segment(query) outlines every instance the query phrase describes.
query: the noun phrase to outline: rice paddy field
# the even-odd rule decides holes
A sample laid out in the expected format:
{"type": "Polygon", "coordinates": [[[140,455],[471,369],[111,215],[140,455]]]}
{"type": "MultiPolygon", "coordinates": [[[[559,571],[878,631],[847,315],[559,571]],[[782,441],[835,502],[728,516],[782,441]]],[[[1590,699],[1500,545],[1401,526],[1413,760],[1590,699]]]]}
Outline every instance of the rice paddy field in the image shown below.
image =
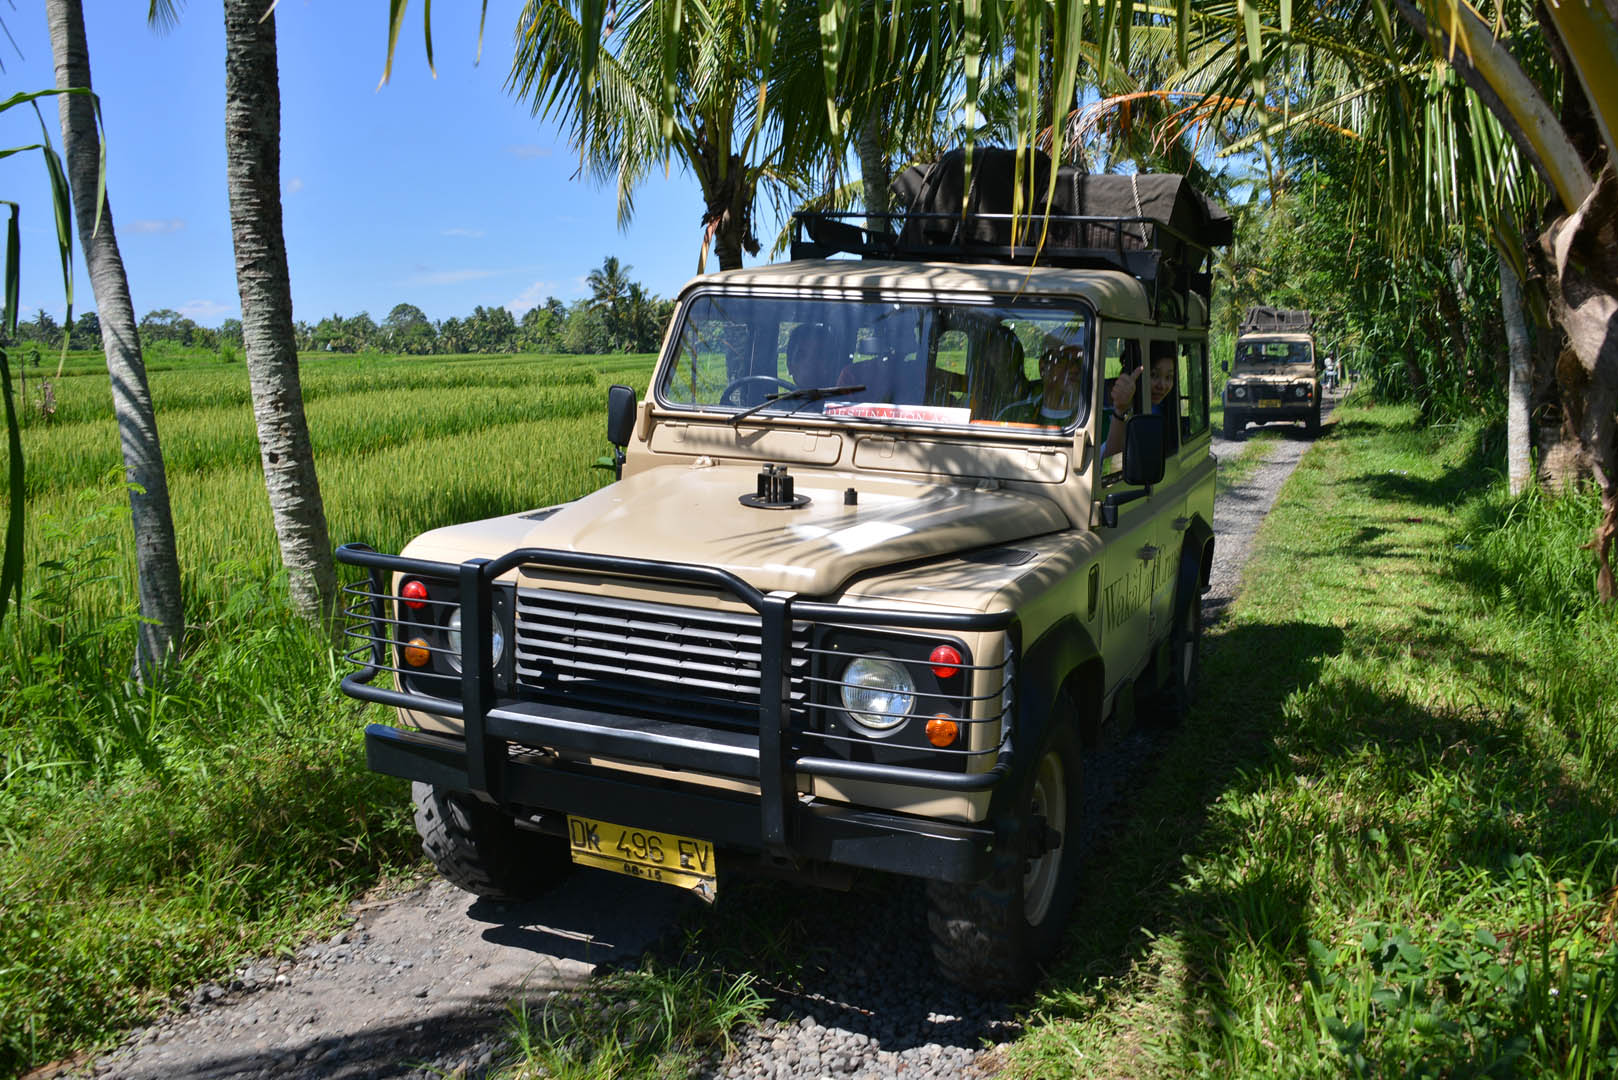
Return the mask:
{"type": "MultiPolygon", "coordinates": [[[[19,373],[28,524],[23,604],[0,627],[0,1016],[0,1076],[10,1076],[102,1039],[162,1006],[171,992],[221,972],[232,960],[320,928],[343,899],[415,864],[403,782],[369,774],[363,763],[359,706],[338,694],[331,644],[286,610],[284,580],[263,483],[245,366],[204,354],[151,357],[148,372],[163,446],[182,571],[188,629],[184,662],[161,683],[130,686],[136,606],[128,506],[105,366],[99,354],[72,355],[58,378],[53,363],[19,373]],[[49,379],[51,410],[41,409],[43,379],[49,379]]],[[[654,358],[520,355],[413,358],[327,355],[305,357],[300,374],[331,538],[395,550],[422,529],[570,500],[611,479],[593,463],[606,452],[603,405],[611,382],[645,388],[654,358]]]]}
{"type": "MultiPolygon", "coordinates": [[[[591,465],[605,449],[603,409],[607,384],[625,380],[644,390],[652,357],[494,356],[411,358],[362,356],[306,361],[302,368],[304,398],[333,540],[364,538],[380,547],[396,547],[425,526],[496,514],[573,498],[607,479],[591,465]]],[[[236,574],[272,576],[279,563],[263,484],[245,365],[198,361],[171,365],[149,373],[167,469],[181,561],[187,572],[188,596],[204,601],[224,595],[236,574]]],[[[53,379],[54,416],[24,407],[30,552],[44,558],[40,538],[83,514],[88,491],[116,491],[121,460],[104,365],[93,355],[74,362],[61,379],[53,379]]],[[[37,373],[29,394],[37,403],[37,373]]]]}

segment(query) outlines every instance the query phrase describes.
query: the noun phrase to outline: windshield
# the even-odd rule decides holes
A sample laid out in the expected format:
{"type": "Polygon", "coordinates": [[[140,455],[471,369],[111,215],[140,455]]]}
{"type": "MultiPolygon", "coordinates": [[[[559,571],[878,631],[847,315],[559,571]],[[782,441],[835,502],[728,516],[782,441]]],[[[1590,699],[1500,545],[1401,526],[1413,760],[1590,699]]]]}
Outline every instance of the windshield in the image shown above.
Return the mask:
{"type": "Polygon", "coordinates": [[[1239,342],[1237,348],[1237,363],[1241,368],[1271,370],[1298,365],[1313,366],[1313,357],[1310,343],[1306,341],[1265,341],[1261,342],[1239,342]]]}
{"type": "Polygon", "coordinates": [[[832,298],[777,298],[706,293],[689,301],[671,360],[664,365],[656,394],[663,403],[755,418],[792,414],[904,423],[1071,428],[1087,419],[1091,370],[1091,318],[1078,307],[1027,303],[975,304],[929,300],[899,302],[832,298]]]}

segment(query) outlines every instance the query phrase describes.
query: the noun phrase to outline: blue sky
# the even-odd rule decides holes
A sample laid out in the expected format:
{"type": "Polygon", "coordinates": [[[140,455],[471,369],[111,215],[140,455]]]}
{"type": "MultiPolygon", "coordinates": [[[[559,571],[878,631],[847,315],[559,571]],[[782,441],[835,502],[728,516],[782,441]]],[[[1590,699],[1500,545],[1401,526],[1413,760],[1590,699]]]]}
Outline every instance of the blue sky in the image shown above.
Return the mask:
{"type": "MultiPolygon", "coordinates": [[[[620,231],[614,191],[572,176],[579,164],[555,123],[538,121],[503,89],[520,2],[489,0],[481,63],[477,64],[477,4],[439,4],[434,15],[435,80],[428,72],[422,43],[420,2],[409,6],[389,84],[377,89],[385,55],[387,5],[383,0],[282,0],[276,12],[282,100],[282,184],[295,318],[313,323],[330,314],[368,312],[379,322],[397,302],[412,302],[433,319],[466,315],[478,304],[522,311],[552,295],[569,302],[584,293],[583,277],[610,253],[632,267],[631,278],[669,298],[696,272],[702,203],[694,180],[679,170],[654,176],[637,192],[635,220],[620,231]]],[[[171,307],[210,327],[239,314],[225,177],[222,16],[215,2],[190,3],[167,34],[147,27],[144,0],[84,0],[93,83],[102,100],[108,140],[108,195],[137,313],[171,307]]],[[[44,164],[36,152],[0,160],[0,197],[22,203],[22,316],[43,308],[60,320],[65,304],[44,164]]],[[[0,39],[4,94],[55,86],[43,5],[25,0],[0,7],[0,18],[24,55],[0,39]]],[[[38,141],[39,128],[31,109],[12,109],[0,118],[0,148],[38,141]]],[[[95,307],[76,249],[75,313],[95,307]]],[[[43,101],[52,143],[61,147],[54,99],[43,101]]]]}

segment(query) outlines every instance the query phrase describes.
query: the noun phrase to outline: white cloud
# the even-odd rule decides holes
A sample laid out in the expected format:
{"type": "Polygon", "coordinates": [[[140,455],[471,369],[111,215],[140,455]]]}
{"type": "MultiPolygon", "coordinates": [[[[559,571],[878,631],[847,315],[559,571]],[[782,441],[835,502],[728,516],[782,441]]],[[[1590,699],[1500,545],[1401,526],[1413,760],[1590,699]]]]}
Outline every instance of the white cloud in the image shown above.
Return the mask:
{"type": "Polygon", "coordinates": [[[130,222],[125,228],[133,233],[152,234],[164,234],[177,232],[186,229],[186,220],[175,218],[173,219],[141,219],[130,222]]]}
{"type": "Polygon", "coordinates": [[[520,292],[517,297],[509,301],[504,305],[515,317],[519,317],[527,311],[543,302],[547,297],[554,295],[555,283],[550,281],[535,281],[520,292]]]}
{"type": "Polygon", "coordinates": [[[520,159],[525,160],[548,157],[553,153],[551,147],[534,144],[515,144],[507,147],[508,152],[520,159]]]}
{"type": "Polygon", "coordinates": [[[452,237],[481,238],[486,235],[485,230],[460,227],[454,227],[442,230],[442,235],[452,237]]]}
{"type": "Polygon", "coordinates": [[[283,182],[283,196],[295,194],[301,191],[305,186],[301,177],[293,177],[283,182]]]}
{"type": "Polygon", "coordinates": [[[221,304],[212,300],[191,300],[177,308],[180,314],[200,323],[206,325],[226,316],[234,316],[237,308],[221,304]]]}
{"type": "Polygon", "coordinates": [[[419,273],[407,281],[406,285],[446,285],[490,277],[502,272],[491,269],[462,269],[419,273]]]}

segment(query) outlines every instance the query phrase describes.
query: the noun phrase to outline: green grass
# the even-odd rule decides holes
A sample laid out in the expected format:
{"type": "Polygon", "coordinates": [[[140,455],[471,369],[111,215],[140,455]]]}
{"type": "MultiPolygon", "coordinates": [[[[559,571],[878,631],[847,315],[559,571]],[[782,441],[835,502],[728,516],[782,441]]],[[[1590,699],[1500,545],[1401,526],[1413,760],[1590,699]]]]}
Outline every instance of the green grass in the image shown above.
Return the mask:
{"type": "MultiPolygon", "coordinates": [[[[1417,431],[1406,412],[1353,405],[1303,459],[1260,537],[1245,592],[1210,645],[1200,706],[1130,802],[1131,824],[1095,862],[1062,965],[1004,1060],[1010,1076],[1483,1075],[1604,1076],[1618,1068],[1615,869],[1618,865],[1618,707],[1610,686],[1618,620],[1591,605],[1590,499],[1506,498],[1492,467],[1501,450],[1480,425],[1417,431]]],[[[180,359],[155,374],[192,629],[183,668],[143,693],[125,687],[133,628],[126,500],[101,478],[118,463],[102,369],[73,359],[52,422],[29,418],[29,602],[0,640],[0,1075],[10,1075],[115,1035],[198,982],[331,925],[347,898],[418,863],[403,784],[364,769],[361,707],[340,695],[330,646],[287,615],[240,365],[180,359]]],[[[598,485],[606,383],[646,384],[648,357],[319,358],[305,362],[304,380],[332,537],[395,548],[423,528],[570,499],[598,485]]],[[[512,1019],[522,1054],[509,1076],[673,1076],[723,1049],[731,1027],[756,1017],[770,985],[813,985],[804,957],[819,941],[772,914],[765,892],[756,911],[703,927],[684,950],[512,1019]]],[[[1224,482],[1259,460],[1251,445],[1220,468],[1224,482]]]]}
{"type": "Polygon", "coordinates": [[[556,995],[537,1005],[521,999],[512,1005],[513,1061],[495,1073],[502,1080],[614,1080],[631,1077],[685,1080],[705,1058],[720,1058],[731,1046],[731,1032],[740,1025],[758,1022],[767,1004],[749,974],[728,975],[704,965],[671,966],[649,960],[637,969],[598,976],[577,993],[556,995]]]}
{"type": "MultiPolygon", "coordinates": [[[[152,373],[188,607],[187,654],[168,679],[141,692],[128,687],[135,612],[127,497],[114,480],[120,461],[100,357],[73,357],[57,388],[57,413],[29,416],[24,433],[29,523],[25,605],[0,627],[0,981],[0,1077],[14,1074],[116,1035],[201,980],[226,977],[233,964],[331,927],[347,898],[419,862],[404,783],[369,772],[363,761],[364,708],[337,692],[339,671],[328,642],[289,614],[261,475],[244,367],[185,357],[152,373]]],[[[307,358],[301,373],[331,536],[394,549],[425,528],[573,499],[606,480],[591,464],[604,449],[604,392],[609,380],[646,386],[650,357],[307,358]]]]}
{"type": "Polygon", "coordinates": [[[1618,697],[1610,692],[1618,617],[1593,605],[1593,560],[1575,549],[1595,524],[1592,499],[1507,498],[1499,489],[1499,440],[1481,424],[1417,430],[1408,411],[1359,407],[1340,411],[1335,429],[1304,457],[1259,536],[1242,595],[1209,646],[1196,713],[1133,801],[1131,822],[1097,859],[1060,971],[1037,1001],[1028,1032],[1006,1055],[1008,1076],[1609,1076],[1618,1070],[1618,759],[1618,697]]]}

